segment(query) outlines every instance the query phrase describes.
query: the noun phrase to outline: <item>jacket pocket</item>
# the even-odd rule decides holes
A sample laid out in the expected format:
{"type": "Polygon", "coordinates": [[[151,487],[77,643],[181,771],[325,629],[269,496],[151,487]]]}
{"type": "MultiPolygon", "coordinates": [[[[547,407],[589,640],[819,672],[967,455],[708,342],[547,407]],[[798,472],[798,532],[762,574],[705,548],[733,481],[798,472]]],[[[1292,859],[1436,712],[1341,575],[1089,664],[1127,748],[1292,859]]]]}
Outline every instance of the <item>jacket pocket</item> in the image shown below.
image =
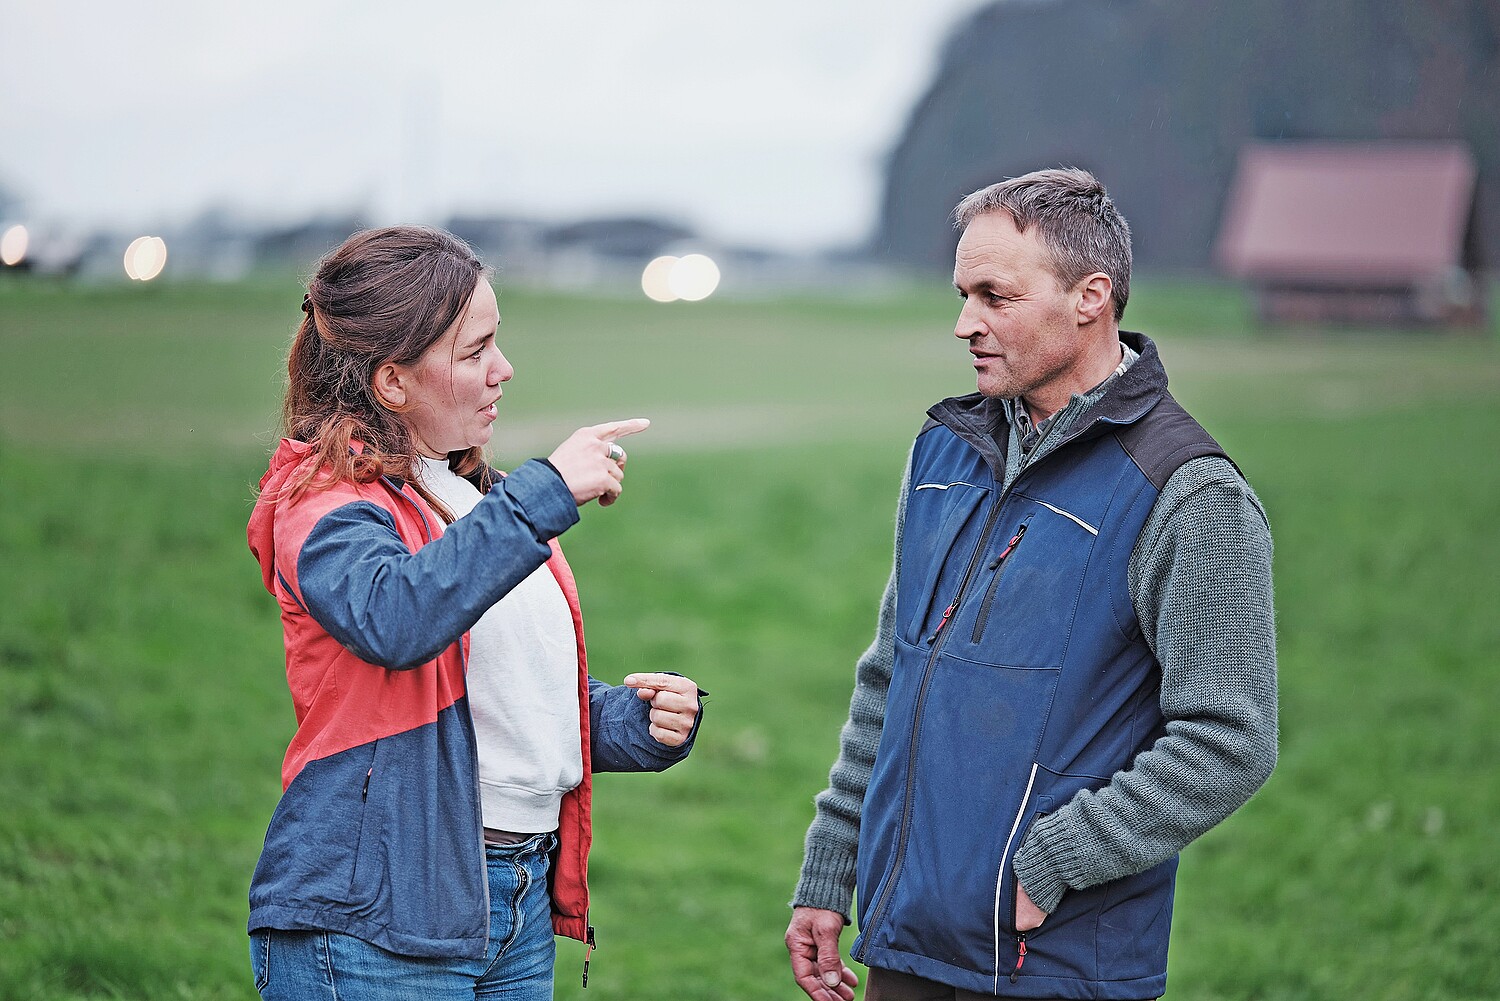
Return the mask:
{"type": "Polygon", "coordinates": [[[355,779],[359,784],[359,827],[350,874],[350,900],[368,902],[374,899],[380,886],[384,881],[386,862],[383,845],[385,841],[384,776],[376,773],[377,753],[380,743],[379,738],[368,745],[368,762],[364,771],[356,773],[355,779]]]}

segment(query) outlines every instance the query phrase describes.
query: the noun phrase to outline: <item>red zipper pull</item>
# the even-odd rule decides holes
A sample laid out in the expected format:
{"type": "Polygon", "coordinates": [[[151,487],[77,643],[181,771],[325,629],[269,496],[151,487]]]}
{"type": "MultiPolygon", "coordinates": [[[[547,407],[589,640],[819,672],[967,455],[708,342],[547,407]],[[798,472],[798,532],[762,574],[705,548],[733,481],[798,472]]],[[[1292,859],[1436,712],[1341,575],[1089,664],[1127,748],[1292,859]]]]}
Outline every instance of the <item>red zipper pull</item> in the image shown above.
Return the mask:
{"type": "Polygon", "coordinates": [[[1026,531],[1026,527],[1024,523],[1011,538],[1004,549],[988,567],[992,570],[996,568],[1010,555],[1024,535],[1026,531]]]}
{"type": "Polygon", "coordinates": [[[947,607],[942,616],[933,633],[926,641],[928,645],[932,645],[936,640],[942,629],[954,612],[956,608],[956,602],[947,607]]]}
{"type": "Polygon", "coordinates": [[[1018,951],[1018,958],[1014,969],[1009,976],[1010,983],[1015,984],[1017,981],[1027,952],[1026,943],[1026,937],[1025,933],[1017,933],[1018,951]]]}

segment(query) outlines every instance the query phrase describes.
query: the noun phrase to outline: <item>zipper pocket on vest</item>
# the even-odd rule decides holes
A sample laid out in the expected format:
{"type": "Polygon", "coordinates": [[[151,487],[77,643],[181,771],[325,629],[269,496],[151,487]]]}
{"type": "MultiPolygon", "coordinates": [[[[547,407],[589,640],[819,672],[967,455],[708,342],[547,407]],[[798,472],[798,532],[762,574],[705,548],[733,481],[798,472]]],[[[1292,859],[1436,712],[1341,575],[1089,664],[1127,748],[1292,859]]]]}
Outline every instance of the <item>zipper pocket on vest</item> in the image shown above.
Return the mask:
{"type": "Polygon", "coordinates": [[[1012,555],[1026,533],[1029,518],[1020,525],[1003,550],[990,565],[987,569],[994,571],[994,575],[986,591],[977,615],[971,638],[971,643],[978,643],[982,637],[996,592],[1008,558],[1012,555]]]}
{"type": "Polygon", "coordinates": [[[1026,946],[1027,936],[1025,932],[1017,932],[1016,936],[1017,948],[1017,961],[1014,968],[1009,976],[1009,983],[1014,984],[1018,981],[1026,955],[1027,950],[1026,946]]]}
{"type": "MultiPolygon", "coordinates": [[[[1007,878],[1011,878],[1014,888],[1019,886],[1018,878],[1007,875],[1011,868],[1012,850],[1016,836],[1029,807],[1039,765],[1033,762],[1026,787],[1003,852],[996,880],[993,921],[994,963],[995,993],[998,993],[1000,974],[1000,944],[1001,938],[1000,909],[1003,886],[1007,878]]],[[[1011,974],[1012,984],[1019,973],[1024,957],[1025,934],[1017,932],[1018,960],[1011,974]]],[[[1013,891],[1011,914],[1012,919],[1011,926],[1014,931],[1016,905],[1019,893],[1013,891]]]]}
{"type": "Polygon", "coordinates": [[[980,558],[1000,512],[1001,502],[996,500],[990,510],[953,598],[947,606],[933,632],[926,640],[928,646],[935,647],[940,635],[964,598],[980,558]]]}

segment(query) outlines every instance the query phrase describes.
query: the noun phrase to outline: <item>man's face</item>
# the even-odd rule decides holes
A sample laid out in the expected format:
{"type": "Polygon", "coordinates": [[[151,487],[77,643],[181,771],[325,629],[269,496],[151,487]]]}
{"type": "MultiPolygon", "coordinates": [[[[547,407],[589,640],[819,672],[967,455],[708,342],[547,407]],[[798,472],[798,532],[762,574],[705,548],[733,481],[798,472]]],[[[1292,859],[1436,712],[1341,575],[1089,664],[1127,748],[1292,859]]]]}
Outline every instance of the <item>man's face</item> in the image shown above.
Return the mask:
{"type": "Polygon", "coordinates": [[[980,393],[993,398],[1027,397],[1028,405],[1046,403],[1049,411],[1065,404],[1070,392],[1087,390],[1090,386],[1075,386],[1077,371],[1083,368],[1086,340],[1079,326],[1079,290],[1062,288],[1051,267],[1051,257],[1036,228],[1020,233],[1007,211],[994,211],[976,217],[963,232],[956,251],[954,286],[964,301],[954,334],[968,343],[980,393]]]}

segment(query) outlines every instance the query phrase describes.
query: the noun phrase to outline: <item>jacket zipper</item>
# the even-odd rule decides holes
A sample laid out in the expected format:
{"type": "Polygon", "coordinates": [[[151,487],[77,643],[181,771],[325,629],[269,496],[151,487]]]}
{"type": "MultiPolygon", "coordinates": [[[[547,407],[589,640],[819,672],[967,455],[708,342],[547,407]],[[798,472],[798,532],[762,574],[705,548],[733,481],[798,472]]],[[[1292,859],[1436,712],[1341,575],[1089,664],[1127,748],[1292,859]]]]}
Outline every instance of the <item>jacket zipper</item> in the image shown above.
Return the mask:
{"type": "Polygon", "coordinates": [[[596,946],[594,927],[588,923],[587,913],[585,917],[586,929],[586,949],[583,961],[582,980],[582,987],[586,989],[588,985],[589,969],[592,953],[596,946]]]}
{"type": "MultiPolygon", "coordinates": [[[[1000,907],[1001,891],[1010,863],[1012,847],[1029,805],[1030,799],[1039,765],[1035,761],[1031,767],[1026,788],[1003,852],[996,880],[993,926],[995,981],[995,989],[998,994],[1000,962],[1000,907]]],[[[1019,975],[1025,955],[1025,934],[1017,931],[1018,959],[1009,979],[1014,983],[1019,975]]],[[[1013,908],[1018,895],[1013,893],[1013,908]]]]}
{"type": "Polygon", "coordinates": [[[1029,522],[1029,518],[1020,525],[1003,550],[986,569],[995,572],[978,612],[971,638],[971,643],[979,643],[988,619],[999,581],[1004,572],[1004,565],[1024,536],[1029,522]]]}
{"type": "Polygon", "coordinates": [[[904,861],[911,813],[911,804],[915,776],[918,739],[925,701],[936,660],[943,646],[940,638],[943,628],[960,603],[995,524],[1004,498],[1002,494],[993,504],[954,597],[928,642],[932,645],[915,704],[908,758],[904,804],[897,841],[897,853],[892,865],[891,874],[873,908],[868,926],[872,931],[877,928],[885,906],[897,880],[904,861]]]}

